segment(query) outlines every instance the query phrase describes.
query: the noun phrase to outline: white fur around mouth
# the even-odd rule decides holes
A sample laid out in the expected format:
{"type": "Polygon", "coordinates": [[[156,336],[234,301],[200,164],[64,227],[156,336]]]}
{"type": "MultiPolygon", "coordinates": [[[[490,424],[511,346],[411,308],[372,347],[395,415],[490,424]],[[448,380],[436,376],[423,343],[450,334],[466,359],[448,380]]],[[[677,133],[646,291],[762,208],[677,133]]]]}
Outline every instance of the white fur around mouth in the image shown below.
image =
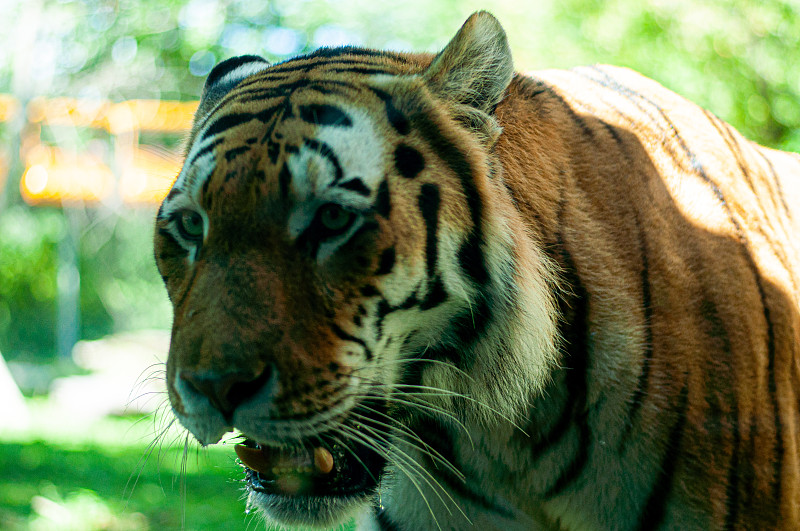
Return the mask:
{"type": "Polygon", "coordinates": [[[334,405],[307,418],[287,420],[278,420],[263,417],[257,404],[245,404],[237,410],[233,419],[235,428],[247,437],[258,442],[263,446],[283,447],[299,445],[338,425],[356,405],[356,400],[348,397],[349,391],[345,389],[343,399],[336,401],[334,405]]]}

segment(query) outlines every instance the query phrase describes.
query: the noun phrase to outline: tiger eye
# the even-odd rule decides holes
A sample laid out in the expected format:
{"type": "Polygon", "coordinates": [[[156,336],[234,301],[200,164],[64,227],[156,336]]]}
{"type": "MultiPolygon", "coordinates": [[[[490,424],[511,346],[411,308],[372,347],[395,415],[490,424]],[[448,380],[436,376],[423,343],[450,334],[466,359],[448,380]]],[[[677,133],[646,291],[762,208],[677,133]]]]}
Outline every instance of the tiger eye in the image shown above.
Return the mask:
{"type": "Polygon", "coordinates": [[[330,204],[322,207],[319,215],[321,224],[327,229],[331,231],[341,231],[349,225],[353,218],[354,214],[337,205],[330,204]]]}
{"type": "Polygon", "coordinates": [[[179,228],[181,235],[190,240],[197,240],[202,239],[204,231],[202,216],[198,212],[190,210],[186,210],[181,213],[179,223],[179,228]]]}

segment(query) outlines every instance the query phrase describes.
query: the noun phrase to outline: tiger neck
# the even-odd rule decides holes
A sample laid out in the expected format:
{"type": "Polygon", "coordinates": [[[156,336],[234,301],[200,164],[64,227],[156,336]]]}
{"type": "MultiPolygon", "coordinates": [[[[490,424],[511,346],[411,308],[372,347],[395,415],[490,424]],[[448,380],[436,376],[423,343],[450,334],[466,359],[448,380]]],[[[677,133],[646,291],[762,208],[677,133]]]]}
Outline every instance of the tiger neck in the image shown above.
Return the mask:
{"type": "Polygon", "coordinates": [[[441,399],[443,408],[456,414],[460,421],[489,429],[501,423],[516,425],[526,418],[533,398],[539,395],[551,381],[551,375],[558,362],[558,314],[557,301],[558,283],[554,261],[542,251],[542,246],[528,230],[502,182],[501,168],[498,163],[487,190],[497,197],[485,198],[483,228],[486,238],[482,248],[489,278],[465,303],[463,310],[451,322],[451,328],[445,336],[456,339],[431,348],[425,357],[445,359],[453,368],[440,365],[425,372],[423,379],[425,385],[459,393],[465,397],[441,399]]]}

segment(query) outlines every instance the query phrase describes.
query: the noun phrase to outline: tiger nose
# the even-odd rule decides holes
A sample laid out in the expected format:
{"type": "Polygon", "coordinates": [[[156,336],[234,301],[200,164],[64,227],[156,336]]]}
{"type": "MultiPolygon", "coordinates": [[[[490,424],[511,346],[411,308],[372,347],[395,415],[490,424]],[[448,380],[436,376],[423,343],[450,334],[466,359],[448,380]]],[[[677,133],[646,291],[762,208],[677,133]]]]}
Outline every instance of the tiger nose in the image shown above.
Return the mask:
{"type": "Polygon", "coordinates": [[[231,419],[236,408],[257,393],[271,377],[274,369],[268,364],[261,373],[255,376],[252,371],[232,371],[221,373],[206,371],[191,371],[187,370],[181,371],[180,377],[194,390],[208,398],[212,406],[222,413],[227,420],[231,419]]]}

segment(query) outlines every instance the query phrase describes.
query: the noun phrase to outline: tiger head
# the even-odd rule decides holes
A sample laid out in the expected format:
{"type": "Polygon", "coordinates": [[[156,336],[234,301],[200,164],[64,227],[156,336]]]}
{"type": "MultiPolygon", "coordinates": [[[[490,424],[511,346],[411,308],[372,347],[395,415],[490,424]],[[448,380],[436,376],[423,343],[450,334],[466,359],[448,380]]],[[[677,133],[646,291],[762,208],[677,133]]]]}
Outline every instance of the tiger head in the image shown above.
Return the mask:
{"type": "Polygon", "coordinates": [[[503,192],[494,147],[501,130],[492,114],[514,74],[504,31],[490,14],[476,13],[438,56],[400,54],[348,47],[323,49],[273,66],[255,55],[232,58],[217,65],[208,77],[191,132],[184,165],[156,218],[155,257],[175,311],[167,370],[168,395],[177,418],[203,445],[217,442],[227,431],[238,430],[246,440],[237,449],[248,476],[251,503],[280,523],[326,525],[345,520],[372,497],[385,469],[393,464],[392,441],[408,433],[414,416],[443,410],[448,416],[482,415],[458,396],[473,395],[490,410],[510,414],[530,389],[516,380],[524,373],[543,383],[553,355],[542,353],[555,332],[543,260],[518,259],[534,251],[508,228],[515,214],[506,203],[492,199],[503,192]],[[529,360],[482,352],[483,337],[494,332],[531,339],[529,360]],[[509,333],[518,301],[535,299],[535,328],[509,333]]]}

